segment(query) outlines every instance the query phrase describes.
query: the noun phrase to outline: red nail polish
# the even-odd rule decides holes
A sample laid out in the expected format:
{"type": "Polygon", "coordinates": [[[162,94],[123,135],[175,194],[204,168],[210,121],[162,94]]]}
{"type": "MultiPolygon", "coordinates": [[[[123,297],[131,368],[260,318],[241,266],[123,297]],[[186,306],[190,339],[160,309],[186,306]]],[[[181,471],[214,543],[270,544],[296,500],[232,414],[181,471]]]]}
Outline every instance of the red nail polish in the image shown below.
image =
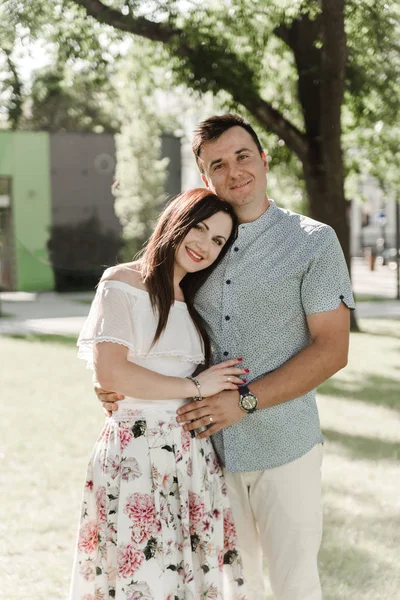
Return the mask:
{"type": "Polygon", "coordinates": [[[242,379],[243,383],[247,383],[247,380],[246,379],[242,379]]]}
{"type": "Polygon", "coordinates": [[[251,371],[248,369],[244,369],[246,373],[249,373],[251,371]]]}
{"type": "Polygon", "coordinates": [[[242,362],[243,358],[238,358],[236,359],[240,362],[242,362]]]}

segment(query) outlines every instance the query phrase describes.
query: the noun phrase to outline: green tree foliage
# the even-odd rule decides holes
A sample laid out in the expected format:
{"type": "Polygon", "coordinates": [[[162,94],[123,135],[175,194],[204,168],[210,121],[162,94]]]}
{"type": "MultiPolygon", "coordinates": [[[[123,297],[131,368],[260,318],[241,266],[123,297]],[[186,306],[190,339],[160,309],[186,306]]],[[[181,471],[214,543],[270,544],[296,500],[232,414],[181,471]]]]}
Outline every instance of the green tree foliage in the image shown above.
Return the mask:
{"type": "Polygon", "coordinates": [[[88,34],[78,7],[71,5],[65,14],[60,3],[52,5],[50,15],[47,7],[36,2],[24,3],[19,0],[6,0],[0,3],[0,64],[3,74],[0,78],[0,118],[2,128],[56,131],[64,130],[75,131],[115,132],[118,128],[118,123],[110,109],[114,99],[114,91],[110,84],[119,52],[115,44],[116,36],[103,34],[101,27],[88,34]],[[28,56],[32,48],[36,50],[34,42],[41,41],[40,47],[47,60],[47,66],[33,70],[31,81],[24,81],[21,75],[24,57],[28,56]]]}
{"type": "Polygon", "coordinates": [[[154,229],[155,222],[165,202],[165,184],[169,159],[161,158],[161,146],[162,124],[161,119],[157,112],[155,101],[149,80],[143,76],[144,70],[138,66],[139,59],[145,62],[153,52],[149,44],[133,44],[129,57],[116,77],[116,81],[123,82],[119,91],[121,130],[116,138],[117,156],[117,165],[115,193],[115,210],[123,228],[123,236],[125,243],[121,258],[128,262],[139,251],[154,229]]]}
{"type": "Polygon", "coordinates": [[[0,67],[1,71],[0,80],[0,123],[8,122],[12,129],[16,128],[22,114],[23,98],[23,94],[22,83],[17,70],[13,57],[13,53],[18,32],[18,19],[16,14],[8,11],[5,4],[0,5],[0,67]]]}
{"type": "Polygon", "coordinates": [[[119,122],[113,115],[111,109],[111,97],[115,95],[108,84],[99,84],[98,78],[90,72],[81,70],[75,73],[56,63],[35,72],[30,93],[25,100],[25,112],[20,117],[18,124],[19,129],[54,131],[108,132],[112,133],[118,130],[119,122]]]}

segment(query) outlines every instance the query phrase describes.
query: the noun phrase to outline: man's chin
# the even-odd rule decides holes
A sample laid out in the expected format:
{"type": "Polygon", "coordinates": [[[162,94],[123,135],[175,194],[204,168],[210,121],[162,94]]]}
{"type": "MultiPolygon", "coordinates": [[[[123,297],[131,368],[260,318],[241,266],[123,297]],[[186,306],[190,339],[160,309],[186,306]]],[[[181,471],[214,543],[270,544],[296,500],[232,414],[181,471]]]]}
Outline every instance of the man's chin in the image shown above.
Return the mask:
{"type": "Polygon", "coordinates": [[[248,196],[240,197],[236,196],[238,197],[227,199],[226,201],[233,206],[242,207],[240,206],[245,206],[251,203],[253,199],[253,198],[248,196]]]}

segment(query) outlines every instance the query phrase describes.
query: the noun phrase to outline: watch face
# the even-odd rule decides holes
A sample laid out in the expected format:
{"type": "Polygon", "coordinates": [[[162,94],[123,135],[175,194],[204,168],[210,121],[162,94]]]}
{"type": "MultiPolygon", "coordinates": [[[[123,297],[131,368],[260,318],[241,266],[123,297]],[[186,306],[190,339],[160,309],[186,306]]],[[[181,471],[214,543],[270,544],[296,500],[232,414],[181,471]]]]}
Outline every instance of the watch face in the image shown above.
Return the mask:
{"type": "Polygon", "coordinates": [[[247,394],[241,398],[241,403],[243,407],[245,410],[249,410],[254,409],[257,405],[257,398],[252,394],[247,394]]]}

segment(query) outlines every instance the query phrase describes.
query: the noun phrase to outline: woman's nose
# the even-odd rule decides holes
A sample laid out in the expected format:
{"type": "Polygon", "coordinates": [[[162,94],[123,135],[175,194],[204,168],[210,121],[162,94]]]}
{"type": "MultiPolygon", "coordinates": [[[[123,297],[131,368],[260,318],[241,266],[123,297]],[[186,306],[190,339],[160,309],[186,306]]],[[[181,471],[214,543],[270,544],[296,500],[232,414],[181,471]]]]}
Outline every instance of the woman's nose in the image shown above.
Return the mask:
{"type": "Polygon", "coordinates": [[[196,243],[197,246],[199,250],[202,254],[204,257],[204,255],[208,250],[209,244],[209,240],[208,240],[203,237],[202,238],[197,240],[196,243]]]}

